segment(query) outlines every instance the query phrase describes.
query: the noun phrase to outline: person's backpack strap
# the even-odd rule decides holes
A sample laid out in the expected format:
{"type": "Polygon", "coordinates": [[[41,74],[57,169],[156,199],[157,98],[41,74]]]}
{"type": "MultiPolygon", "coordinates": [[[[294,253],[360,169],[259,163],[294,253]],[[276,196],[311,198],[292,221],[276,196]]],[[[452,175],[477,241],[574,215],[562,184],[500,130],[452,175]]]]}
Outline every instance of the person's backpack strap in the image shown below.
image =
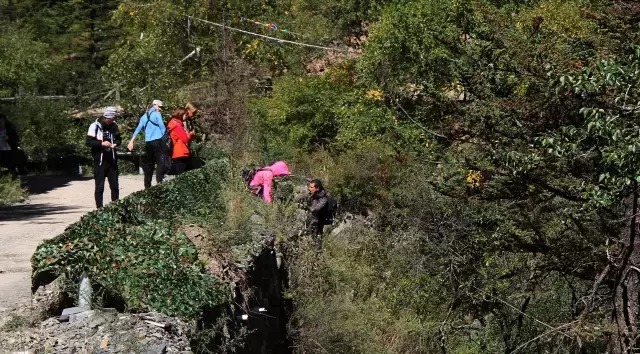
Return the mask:
{"type": "Polygon", "coordinates": [[[159,125],[150,119],[150,115],[149,113],[150,109],[148,109],[146,113],[147,119],[147,123],[145,125],[145,130],[146,132],[146,128],[149,123],[150,123],[156,126],[156,127],[160,127],[159,125]]]}
{"type": "MultiPolygon", "coordinates": [[[[145,130],[148,123],[150,123],[156,126],[156,127],[160,127],[159,125],[150,119],[148,111],[147,112],[147,123],[145,125],[145,130]]],[[[170,133],[175,127],[171,129],[165,127],[165,132],[164,134],[170,133]]]]}
{"type": "Polygon", "coordinates": [[[146,109],[146,112],[147,122],[145,123],[144,130],[146,134],[146,129],[150,121],[150,117],[149,112],[150,109],[146,109]]]}
{"type": "MultiPolygon", "coordinates": [[[[165,131],[163,132],[163,136],[161,137],[162,141],[166,148],[169,153],[173,150],[173,143],[170,134],[173,129],[169,129],[165,126],[165,131]]],[[[147,118],[147,122],[145,125],[145,134],[146,132],[146,128],[149,123],[150,123],[156,126],[156,127],[160,127],[161,126],[150,119],[150,112],[149,114],[150,109],[148,109],[146,113],[147,118]]]]}
{"type": "MultiPolygon", "coordinates": [[[[147,121],[144,128],[146,133],[146,128],[149,123],[150,123],[156,126],[156,127],[160,127],[160,125],[159,125],[150,119],[150,115],[149,113],[150,109],[148,109],[146,113],[147,119],[147,121]]],[[[172,130],[169,130],[166,126],[165,128],[165,132],[162,134],[167,134],[167,130],[169,132],[172,130]]]]}
{"type": "Polygon", "coordinates": [[[100,125],[99,120],[97,120],[93,123],[95,123],[95,129],[94,136],[97,140],[97,135],[98,131],[103,131],[102,128],[101,123],[100,125]]]}

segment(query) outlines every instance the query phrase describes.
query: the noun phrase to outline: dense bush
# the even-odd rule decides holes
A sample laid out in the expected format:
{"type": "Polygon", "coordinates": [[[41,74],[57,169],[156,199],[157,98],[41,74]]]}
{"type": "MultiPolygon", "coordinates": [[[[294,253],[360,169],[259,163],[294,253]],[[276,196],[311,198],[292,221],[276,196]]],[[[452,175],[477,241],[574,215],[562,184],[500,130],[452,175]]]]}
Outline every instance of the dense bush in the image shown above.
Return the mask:
{"type": "MultiPolygon", "coordinates": [[[[521,254],[501,251],[496,239],[490,238],[475,230],[494,216],[491,210],[482,211],[483,204],[462,202],[440,194],[431,186],[427,177],[432,171],[423,171],[419,164],[399,164],[389,174],[390,186],[379,190],[388,193],[384,199],[370,201],[373,213],[325,230],[324,254],[318,255],[308,237],[300,236],[304,221],[291,205],[280,204],[267,215],[268,225],[278,233],[290,278],[290,287],[286,293],[295,303],[291,321],[290,336],[297,344],[297,352],[386,353],[393,352],[430,353],[444,349],[456,353],[501,352],[544,333],[548,323],[570,322],[573,307],[571,291],[587,291],[587,283],[552,272],[538,282],[523,287],[519,284],[525,280],[518,274],[530,261],[521,254]],[[526,307],[514,308],[512,304],[517,304],[526,301],[526,307]],[[521,308],[527,309],[526,315],[521,314],[521,308]]],[[[553,349],[563,336],[555,332],[546,340],[531,345],[538,350],[553,349]]],[[[330,165],[345,171],[351,170],[344,165],[330,165]]],[[[596,342],[587,344],[596,348],[602,343],[596,342]]],[[[364,201],[374,196],[363,196],[364,201]]]]}
{"type": "Polygon", "coordinates": [[[227,174],[228,162],[225,158],[209,162],[203,168],[186,173],[171,181],[147,190],[135,193],[120,201],[112,203],[104,208],[85,215],[80,221],[72,225],[62,234],[41,244],[32,257],[34,287],[46,284],[64,273],[74,280],[84,271],[103,289],[103,293],[121,297],[126,307],[132,310],[153,310],[189,318],[197,318],[204,309],[219,306],[227,301],[228,288],[219,280],[206,273],[203,264],[198,260],[196,248],[185,236],[174,231],[177,224],[198,218],[219,219],[225,212],[225,207],[221,199],[221,190],[227,174]]]}
{"type": "Polygon", "coordinates": [[[251,101],[254,142],[253,147],[259,147],[267,160],[280,159],[287,159],[322,148],[337,152],[347,151],[355,147],[362,141],[375,141],[391,143],[395,146],[402,146],[402,141],[415,132],[415,127],[398,123],[394,111],[383,104],[381,91],[368,89],[346,79],[356,75],[354,65],[340,64],[326,75],[300,80],[292,75],[284,76],[275,82],[273,95],[267,98],[251,101]]]}

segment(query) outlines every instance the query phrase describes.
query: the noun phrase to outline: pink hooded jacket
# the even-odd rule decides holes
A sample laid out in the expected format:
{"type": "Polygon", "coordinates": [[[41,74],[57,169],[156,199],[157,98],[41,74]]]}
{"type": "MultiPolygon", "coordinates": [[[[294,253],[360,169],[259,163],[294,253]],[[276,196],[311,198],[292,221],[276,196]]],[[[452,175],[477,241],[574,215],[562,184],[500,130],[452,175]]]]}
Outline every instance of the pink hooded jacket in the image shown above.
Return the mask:
{"type": "Polygon", "coordinates": [[[251,186],[262,186],[263,190],[263,196],[264,200],[268,203],[272,203],[271,193],[272,185],[273,178],[276,177],[290,175],[288,167],[285,162],[279,161],[270,166],[264,167],[256,172],[253,178],[249,184],[251,186]]]}

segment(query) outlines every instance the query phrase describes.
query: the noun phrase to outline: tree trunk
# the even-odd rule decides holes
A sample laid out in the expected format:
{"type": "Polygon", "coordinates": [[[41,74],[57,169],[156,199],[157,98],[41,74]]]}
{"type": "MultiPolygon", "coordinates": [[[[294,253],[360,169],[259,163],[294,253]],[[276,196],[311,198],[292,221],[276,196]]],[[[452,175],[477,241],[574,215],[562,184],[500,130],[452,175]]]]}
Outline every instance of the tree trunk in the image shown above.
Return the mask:
{"type": "Polygon", "coordinates": [[[610,346],[610,352],[618,354],[625,354],[635,352],[638,329],[637,325],[638,315],[638,299],[640,288],[640,246],[638,246],[636,240],[638,233],[638,220],[636,215],[638,211],[638,194],[637,183],[634,183],[634,188],[633,199],[627,209],[631,213],[627,213],[631,220],[628,234],[625,240],[622,252],[622,262],[619,266],[615,282],[612,321],[615,326],[614,332],[611,337],[610,346]]]}

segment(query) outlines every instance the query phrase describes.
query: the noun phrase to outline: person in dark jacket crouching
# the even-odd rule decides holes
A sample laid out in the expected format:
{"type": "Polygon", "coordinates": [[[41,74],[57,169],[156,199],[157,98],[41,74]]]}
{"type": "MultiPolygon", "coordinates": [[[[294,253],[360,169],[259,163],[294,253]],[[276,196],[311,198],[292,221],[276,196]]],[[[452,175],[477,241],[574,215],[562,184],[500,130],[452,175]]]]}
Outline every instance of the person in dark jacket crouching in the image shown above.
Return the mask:
{"type": "Polygon", "coordinates": [[[310,216],[308,221],[309,231],[316,244],[318,251],[322,251],[322,237],[326,219],[327,221],[328,206],[329,202],[327,194],[320,180],[318,179],[314,179],[309,182],[309,198],[307,202],[307,208],[310,213],[310,216]]]}
{"type": "Polygon", "coordinates": [[[111,192],[111,201],[119,200],[119,187],[118,176],[119,174],[117,160],[116,149],[121,143],[121,138],[118,126],[115,120],[117,111],[116,107],[107,107],[102,117],[91,124],[89,128],[86,143],[91,149],[94,162],[95,192],[95,200],[97,209],[103,207],[103,200],[105,177],[108,181],[111,192]]]}

